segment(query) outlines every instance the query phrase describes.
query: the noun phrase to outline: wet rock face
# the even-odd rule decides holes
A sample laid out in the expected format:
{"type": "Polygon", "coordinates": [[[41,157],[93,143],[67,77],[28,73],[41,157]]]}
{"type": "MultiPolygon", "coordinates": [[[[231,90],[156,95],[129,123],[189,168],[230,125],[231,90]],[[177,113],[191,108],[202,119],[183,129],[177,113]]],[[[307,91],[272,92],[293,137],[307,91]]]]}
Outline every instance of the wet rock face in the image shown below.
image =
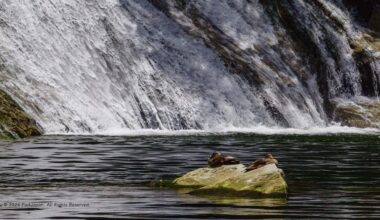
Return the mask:
{"type": "Polygon", "coordinates": [[[3,91],[0,90],[0,139],[9,139],[22,138],[41,135],[41,130],[33,119],[30,118],[12,98],[7,94],[3,91]]]}
{"type": "Polygon", "coordinates": [[[379,70],[380,58],[379,54],[380,50],[380,38],[373,35],[368,34],[364,34],[361,38],[356,39],[352,39],[350,43],[353,50],[353,56],[356,61],[356,64],[360,73],[361,79],[362,91],[362,95],[369,97],[378,97],[380,93],[380,85],[379,70]]]}
{"type": "MultiPolygon", "coordinates": [[[[318,112],[319,116],[311,114],[312,118],[322,118],[322,121],[314,120],[313,126],[333,120],[334,105],[330,101],[339,98],[352,98],[358,96],[376,97],[380,92],[380,84],[376,51],[378,47],[376,34],[377,24],[380,20],[377,16],[378,1],[367,0],[361,1],[352,0],[334,1],[283,1],[279,0],[269,1],[236,1],[240,3],[225,3],[221,1],[217,4],[201,4],[196,1],[189,1],[185,2],[172,0],[150,0],[152,4],[177,23],[190,34],[200,39],[218,55],[231,73],[241,76],[245,80],[254,88],[254,93],[262,102],[271,119],[278,125],[285,127],[298,127],[286,110],[286,97],[292,97],[293,106],[300,110],[296,115],[303,115],[304,111],[318,112]],[[243,47],[241,45],[246,30],[254,30],[246,36],[256,39],[243,47]],[[229,25],[232,19],[226,19],[226,22],[218,22],[228,17],[235,11],[239,12],[233,20],[240,21],[239,25],[229,25]],[[361,38],[355,35],[356,26],[362,26],[359,30],[365,30],[362,34],[369,33],[361,38]],[[220,10],[234,9],[222,16],[218,14],[220,10]],[[253,35],[259,31],[266,34],[253,35]],[[244,30],[237,28],[244,25],[244,30]],[[315,106],[309,105],[310,100],[315,106]],[[270,85],[270,94],[267,93],[270,85]],[[255,17],[255,13],[261,16],[255,17]],[[240,33],[235,35],[230,33],[240,33]]],[[[308,121],[305,117],[302,121],[308,121]]]]}
{"type": "MultiPolygon", "coordinates": [[[[327,99],[329,89],[327,85],[318,91],[314,76],[309,73],[316,72],[315,69],[325,67],[325,63],[318,58],[324,56],[315,48],[310,48],[315,45],[308,36],[303,37],[306,33],[296,19],[298,11],[293,11],[293,5],[282,1],[249,1],[201,3],[197,1],[187,1],[186,7],[179,6],[177,1],[169,0],[149,1],[176,22],[191,35],[203,40],[206,45],[213,50],[224,63],[229,72],[240,77],[251,85],[253,93],[260,100],[271,120],[276,124],[283,127],[303,127],[305,122],[313,121],[312,124],[324,124],[327,120],[324,107],[320,102],[322,98],[319,92],[324,91],[323,99],[327,99]],[[311,62],[302,58],[313,57],[318,62],[311,62]],[[295,36],[302,36],[303,39],[289,37],[293,31],[295,36]],[[287,108],[293,100],[297,104],[291,108],[287,108]],[[299,118],[292,117],[295,109],[299,118]],[[303,54],[310,50],[313,54],[303,54]],[[221,14],[223,10],[227,11],[221,14]],[[292,97],[290,101],[288,97],[292,97]]],[[[318,81],[328,82],[318,76],[318,81]]],[[[327,72],[321,69],[317,72],[327,72]]]]}
{"type": "Polygon", "coordinates": [[[370,28],[380,34],[380,7],[376,7],[373,11],[371,15],[371,17],[369,23],[370,28]]]}
{"type": "Polygon", "coordinates": [[[359,22],[373,30],[380,33],[380,2],[376,0],[344,0],[343,3],[351,9],[355,11],[354,16],[358,22],[359,22]]]}
{"type": "Polygon", "coordinates": [[[375,128],[380,128],[380,101],[376,100],[359,100],[357,101],[346,101],[348,102],[341,101],[337,104],[336,108],[335,117],[336,120],[342,122],[343,125],[353,127],[366,128],[370,127],[375,128]]]}

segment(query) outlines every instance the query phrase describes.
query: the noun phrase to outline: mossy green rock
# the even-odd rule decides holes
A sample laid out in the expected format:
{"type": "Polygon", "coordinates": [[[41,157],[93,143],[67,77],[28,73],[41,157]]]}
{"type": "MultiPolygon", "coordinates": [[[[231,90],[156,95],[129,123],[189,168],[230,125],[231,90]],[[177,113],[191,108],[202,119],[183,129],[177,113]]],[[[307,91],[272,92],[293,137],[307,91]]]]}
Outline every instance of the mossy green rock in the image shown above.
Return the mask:
{"type": "Polygon", "coordinates": [[[36,122],[26,114],[20,106],[5,92],[0,90],[0,139],[8,139],[23,138],[33,136],[41,135],[41,130],[38,126],[36,122]]]}
{"type": "Polygon", "coordinates": [[[174,180],[174,184],[178,186],[189,187],[198,188],[196,187],[201,187],[225,180],[232,177],[243,174],[245,171],[245,166],[241,164],[236,165],[227,165],[216,168],[200,168],[190,172],[181,177],[174,180]]]}
{"type": "Polygon", "coordinates": [[[277,168],[275,164],[270,164],[252,171],[245,172],[245,167],[242,165],[223,166],[219,168],[201,168],[188,173],[174,181],[175,184],[183,186],[191,186],[193,187],[198,186],[198,188],[190,192],[192,194],[234,196],[286,196],[287,192],[287,186],[282,169],[277,168]]]}

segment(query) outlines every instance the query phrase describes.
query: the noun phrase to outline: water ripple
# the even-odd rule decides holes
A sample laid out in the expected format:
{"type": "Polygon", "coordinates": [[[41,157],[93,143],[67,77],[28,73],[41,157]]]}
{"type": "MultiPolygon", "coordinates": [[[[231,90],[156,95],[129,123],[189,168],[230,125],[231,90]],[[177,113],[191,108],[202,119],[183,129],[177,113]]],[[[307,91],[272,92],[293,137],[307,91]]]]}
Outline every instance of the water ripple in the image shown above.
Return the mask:
{"type": "Polygon", "coordinates": [[[48,207],[0,207],[3,219],[37,218],[66,219],[75,217],[81,219],[117,218],[132,219],[196,219],[209,218],[222,219],[285,218],[329,219],[334,218],[348,219],[359,218],[380,218],[380,177],[378,173],[380,166],[380,144],[378,136],[364,135],[343,136],[339,135],[307,136],[303,135],[279,135],[275,136],[261,135],[234,134],[225,136],[159,136],[125,137],[47,136],[4,144],[0,149],[0,205],[11,201],[40,202],[54,202],[58,206],[48,207]],[[232,154],[247,163],[270,151],[280,162],[280,167],[285,171],[289,189],[288,199],[258,199],[193,196],[169,189],[149,187],[149,182],[161,179],[172,179],[192,169],[206,165],[208,155],[215,149],[232,154]],[[61,207],[71,202],[88,203],[90,207],[61,207]]]}

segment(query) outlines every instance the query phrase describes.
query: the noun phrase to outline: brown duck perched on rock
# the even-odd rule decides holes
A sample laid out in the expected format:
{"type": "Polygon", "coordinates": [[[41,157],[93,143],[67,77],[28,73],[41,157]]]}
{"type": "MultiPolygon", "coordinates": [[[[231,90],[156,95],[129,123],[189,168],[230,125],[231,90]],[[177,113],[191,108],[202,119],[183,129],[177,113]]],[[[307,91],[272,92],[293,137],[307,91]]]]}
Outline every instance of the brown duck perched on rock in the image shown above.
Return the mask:
{"type": "Polygon", "coordinates": [[[272,156],[273,155],[269,153],[264,156],[264,157],[257,160],[247,165],[246,171],[248,172],[249,171],[254,170],[269,164],[274,164],[278,165],[278,161],[272,156]]]}
{"type": "Polygon", "coordinates": [[[229,165],[240,164],[240,161],[233,157],[228,155],[222,154],[223,153],[216,151],[218,152],[214,152],[209,158],[208,161],[208,165],[213,168],[222,166],[223,165],[229,165]]]}

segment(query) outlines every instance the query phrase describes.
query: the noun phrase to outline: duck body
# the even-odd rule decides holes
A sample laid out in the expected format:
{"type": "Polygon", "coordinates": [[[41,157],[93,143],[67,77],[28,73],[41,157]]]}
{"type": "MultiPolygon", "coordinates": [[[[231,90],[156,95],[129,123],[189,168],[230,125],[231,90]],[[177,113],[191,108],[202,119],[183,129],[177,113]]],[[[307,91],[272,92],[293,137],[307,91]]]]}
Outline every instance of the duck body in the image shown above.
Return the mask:
{"type": "Polygon", "coordinates": [[[248,172],[249,171],[254,170],[269,164],[273,164],[278,165],[278,161],[271,155],[273,154],[266,154],[264,157],[257,160],[247,165],[246,171],[248,172]]]}
{"type": "Polygon", "coordinates": [[[214,168],[219,167],[225,165],[231,165],[240,164],[240,161],[238,160],[234,157],[220,153],[221,152],[215,152],[209,157],[208,162],[209,167],[214,168]]]}

